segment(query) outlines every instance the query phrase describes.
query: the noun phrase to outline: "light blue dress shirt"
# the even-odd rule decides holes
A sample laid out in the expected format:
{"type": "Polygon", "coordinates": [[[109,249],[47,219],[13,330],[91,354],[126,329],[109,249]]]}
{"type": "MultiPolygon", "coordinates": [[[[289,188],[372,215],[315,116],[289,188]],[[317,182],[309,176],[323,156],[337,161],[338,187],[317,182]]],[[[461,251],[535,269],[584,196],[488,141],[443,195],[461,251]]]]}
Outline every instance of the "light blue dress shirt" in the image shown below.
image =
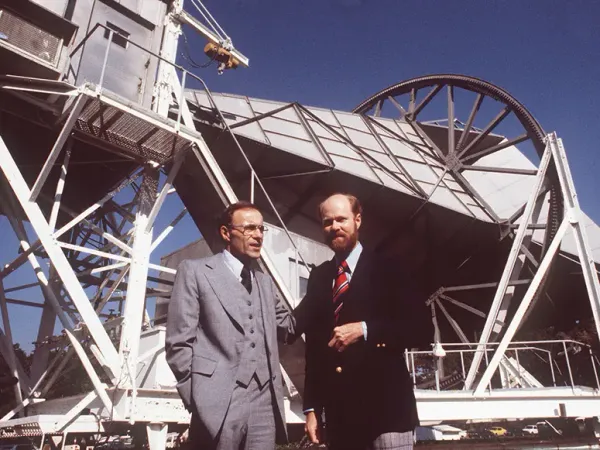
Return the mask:
{"type": "MultiPolygon", "coordinates": [[[[241,283],[241,273],[244,266],[242,262],[234,256],[227,250],[224,250],[223,253],[225,262],[228,267],[241,283]]],[[[253,280],[254,275],[252,270],[250,270],[251,280],[253,280]]]]}

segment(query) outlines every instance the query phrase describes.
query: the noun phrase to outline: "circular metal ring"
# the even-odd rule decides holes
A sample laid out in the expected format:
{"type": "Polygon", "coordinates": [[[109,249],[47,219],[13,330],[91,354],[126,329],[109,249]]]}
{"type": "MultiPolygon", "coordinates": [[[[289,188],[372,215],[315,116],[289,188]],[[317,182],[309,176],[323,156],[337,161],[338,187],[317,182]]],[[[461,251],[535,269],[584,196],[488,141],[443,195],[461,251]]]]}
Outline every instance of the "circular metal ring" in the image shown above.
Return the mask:
{"type": "MultiPolygon", "coordinates": [[[[359,114],[369,114],[374,108],[377,116],[382,109],[384,103],[402,95],[411,94],[412,98],[409,110],[404,110],[402,116],[406,122],[416,122],[419,107],[425,108],[430,100],[445,86],[454,87],[469,91],[484,97],[489,97],[505,105],[509,112],[514,114],[522,126],[540,158],[543,154],[545,149],[545,134],[541,126],[533,116],[524,106],[505,90],[489,82],[469,76],[457,74],[437,74],[413,78],[388,87],[376,93],[359,104],[352,112],[359,114]],[[417,91],[425,88],[431,88],[421,104],[417,106],[416,101],[417,91]]],[[[550,205],[547,224],[547,230],[542,250],[543,255],[554,237],[563,218],[563,200],[556,172],[551,165],[547,173],[550,184],[550,205]]],[[[396,101],[396,108],[403,109],[396,101]]]]}

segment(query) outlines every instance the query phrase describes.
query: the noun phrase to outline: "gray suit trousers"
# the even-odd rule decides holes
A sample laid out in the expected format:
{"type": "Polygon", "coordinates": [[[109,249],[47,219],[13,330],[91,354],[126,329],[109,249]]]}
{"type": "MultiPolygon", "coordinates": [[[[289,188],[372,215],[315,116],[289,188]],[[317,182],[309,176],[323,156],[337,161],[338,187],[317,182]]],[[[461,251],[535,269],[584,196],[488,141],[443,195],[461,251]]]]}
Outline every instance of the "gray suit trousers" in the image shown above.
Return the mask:
{"type": "Polygon", "coordinates": [[[270,450],[275,448],[276,438],[274,390],[270,381],[261,387],[258,383],[255,375],[247,387],[239,384],[234,388],[229,406],[222,426],[218,434],[214,439],[203,429],[201,424],[192,417],[192,422],[190,428],[191,448],[201,450],[270,450]]]}

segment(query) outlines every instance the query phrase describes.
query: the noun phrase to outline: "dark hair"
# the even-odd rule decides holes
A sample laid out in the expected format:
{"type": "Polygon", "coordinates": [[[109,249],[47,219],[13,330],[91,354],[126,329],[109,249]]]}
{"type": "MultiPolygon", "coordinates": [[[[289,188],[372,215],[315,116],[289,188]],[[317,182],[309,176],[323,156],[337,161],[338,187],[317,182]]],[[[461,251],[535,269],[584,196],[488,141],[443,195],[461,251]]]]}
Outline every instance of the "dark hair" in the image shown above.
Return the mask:
{"type": "Polygon", "coordinates": [[[334,196],[339,195],[343,196],[347,198],[350,204],[352,212],[355,216],[362,213],[362,208],[361,204],[359,200],[356,196],[346,193],[341,192],[337,192],[330,195],[322,201],[319,205],[319,213],[321,216],[322,207],[325,202],[330,198],[334,196]]]}
{"type": "Polygon", "coordinates": [[[221,214],[218,219],[218,227],[219,231],[222,226],[227,226],[231,225],[233,216],[236,211],[246,209],[252,209],[257,211],[262,214],[261,210],[252,202],[242,200],[232,204],[227,207],[221,214]]]}

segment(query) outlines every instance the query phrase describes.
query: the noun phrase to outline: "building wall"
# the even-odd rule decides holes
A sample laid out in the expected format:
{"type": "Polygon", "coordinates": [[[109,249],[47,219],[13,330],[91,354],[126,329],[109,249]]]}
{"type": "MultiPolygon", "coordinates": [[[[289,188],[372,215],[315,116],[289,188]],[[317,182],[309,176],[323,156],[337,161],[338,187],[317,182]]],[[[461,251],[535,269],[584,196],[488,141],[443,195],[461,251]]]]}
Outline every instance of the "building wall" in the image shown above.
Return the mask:
{"type": "Polygon", "coordinates": [[[296,304],[292,305],[294,308],[305,294],[306,284],[309,274],[309,269],[304,262],[309,266],[316,266],[327,260],[331,259],[333,255],[332,251],[328,247],[323,244],[292,233],[291,235],[297,250],[294,249],[290,240],[284,230],[278,227],[272,225],[268,225],[269,230],[265,236],[264,243],[264,247],[267,251],[281,277],[296,300],[296,304]]]}
{"type": "Polygon", "coordinates": [[[67,6],[68,0],[32,0],[33,2],[41,5],[58,15],[63,17],[67,6]]]}
{"type": "MultiPolygon", "coordinates": [[[[167,3],[162,0],[76,0],[34,0],[39,4],[70,20],[80,27],[72,47],[73,49],[84,39],[97,23],[114,26],[123,31],[130,40],[155,54],[159,54],[163,30],[163,24],[167,11],[167,3]]],[[[111,44],[103,84],[104,88],[134,102],[149,108],[151,104],[158,59],[147,52],[116,37],[111,44]]],[[[108,35],[103,28],[98,28],[86,41],[85,45],[73,55],[68,80],[76,85],[80,85],[86,82],[99,83],[108,42],[108,35]]]]}

